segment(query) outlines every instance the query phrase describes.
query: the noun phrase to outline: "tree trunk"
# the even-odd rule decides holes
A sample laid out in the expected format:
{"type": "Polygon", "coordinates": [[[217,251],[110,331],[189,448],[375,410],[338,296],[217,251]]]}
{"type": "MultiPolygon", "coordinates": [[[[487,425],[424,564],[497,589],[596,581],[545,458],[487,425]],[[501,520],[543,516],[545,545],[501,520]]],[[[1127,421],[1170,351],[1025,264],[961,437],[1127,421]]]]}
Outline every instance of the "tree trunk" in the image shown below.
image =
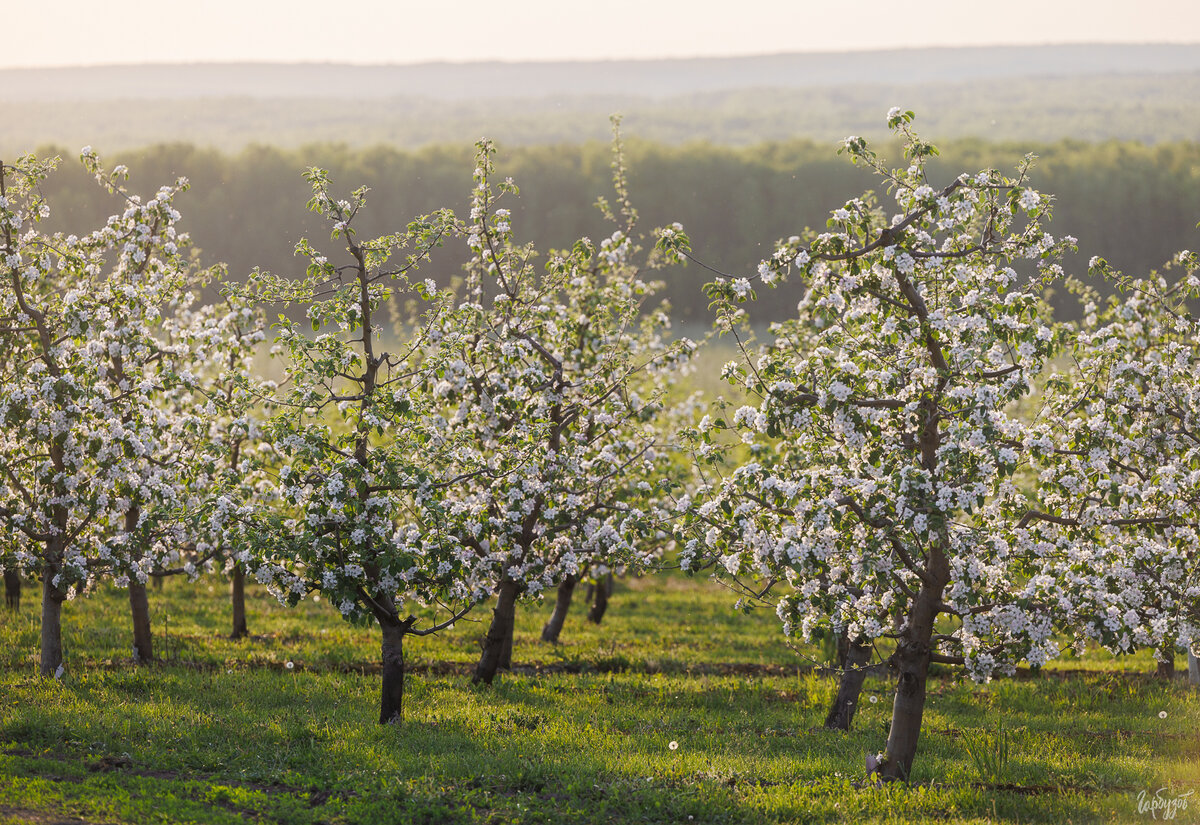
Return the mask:
{"type": "Polygon", "coordinates": [[[514,581],[505,580],[500,583],[492,621],[483,645],[482,654],[472,677],[473,683],[485,682],[490,685],[504,660],[506,645],[509,659],[511,652],[512,631],[515,619],[515,603],[518,592],[518,586],[514,581]]]}
{"type": "Polygon", "coordinates": [[[147,590],[146,586],[134,580],[130,583],[128,590],[133,629],[133,659],[135,664],[146,664],[153,660],[153,646],[147,590]]]}
{"type": "Polygon", "coordinates": [[[1188,658],[1189,681],[1191,685],[1200,686],[1200,660],[1194,654],[1189,651],[1188,658]]]}
{"type": "Polygon", "coordinates": [[[59,667],[63,665],[63,652],[61,630],[61,608],[66,596],[51,583],[58,571],[55,565],[46,564],[43,571],[40,675],[44,677],[54,677],[59,667]]]}
{"type": "Polygon", "coordinates": [[[880,770],[882,779],[908,781],[916,754],[922,723],[934,625],[945,582],[949,579],[948,565],[940,550],[933,548],[928,572],[930,579],[923,583],[911,607],[906,625],[898,641],[892,660],[898,678],[884,762],[880,770]],[[934,574],[936,568],[941,575],[934,574]]]}
{"type": "MultiPolygon", "coordinates": [[[[824,724],[827,729],[849,731],[858,703],[870,660],[872,649],[871,645],[846,639],[845,650],[838,692],[824,724]]],[[[840,638],[839,648],[843,647],[840,638]]]]}
{"type": "Polygon", "coordinates": [[[1175,668],[1175,652],[1173,647],[1165,646],[1159,651],[1161,658],[1157,663],[1155,676],[1160,679],[1169,680],[1173,679],[1175,668]]]}
{"type": "Polygon", "coordinates": [[[511,667],[513,640],[515,625],[515,606],[514,604],[513,615],[513,619],[509,622],[502,647],[498,666],[500,670],[506,670],[511,671],[511,667]]]}
{"type": "Polygon", "coordinates": [[[836,645],[836,668],[842,671],[845,667],[850,647],[850,642],[848,634],[844,632],[838,635],[836,645]]]}
{"type": "MultiPolygon", "coordinates": [[[[133,640],[132,657],[135,664],[149,663],[153,658],[153,642],[146,585],[131,576],[128,592],[133,630],[133,640]]],[[[132,506],[126,511],[124,528],[127,541],[137,542],[136,532],[140,517],[140,507],[132,506]]],[[[134,546],[135,556],[134,561],[140,560],[141,555],[134,546]]]]}
{"type": "Polygon", "coordinates": [[[403,651],[403,640],[406,628],[392,621],[381,623],[382,637],[382,687],[379,724],[400,723],[403,717],[403,702],[405,673],[403,651]]]}
{"type": "Polygon", "coordinates": [[[245,612],[244,585],[244,571],[243,566],[239,563],[234,565],[231,575],[232,629],[231,638],[236,639],[242,638],[248,635],[248,631],[245,612]]]}
{"type": "Polygon", "coordinates": [[[613,573],[608,573],[604,580],[598,581],[594,589],[594,600],[587,616],[588,620],[596,624],[600,624],[606,611],[613,588],[613,573]]]}
{"type": "Polygon", "coordinates": [[[21,594],[21,581],[20,570],[13,568],[6,568],[4,572],[4,579],[6,603],[7,608],[13,611],[19,611],[21,594]]]}
{"type": "Polygon", "coordinates": [[[560,584],[557,589],[555,605],[552,615],[545,625],[541,635],[542,642],[557,643],[568,612],[577,580],[574,575],[568,575],[560,584]]]}

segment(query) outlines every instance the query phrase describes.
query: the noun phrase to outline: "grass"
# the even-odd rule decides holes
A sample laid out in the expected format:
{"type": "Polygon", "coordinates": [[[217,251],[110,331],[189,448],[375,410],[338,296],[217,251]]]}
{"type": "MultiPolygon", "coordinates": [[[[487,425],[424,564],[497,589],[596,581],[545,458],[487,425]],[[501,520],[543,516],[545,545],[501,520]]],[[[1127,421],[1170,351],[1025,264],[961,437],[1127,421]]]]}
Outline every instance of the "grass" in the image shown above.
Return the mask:
{"type": "MultiPolygon", "coordinates": [[[[378,727],[378,632],[348,626],[323,602],[288,611],[254,590],[250,602],[251,640],[229,641],[227,608],[218,580],[173,581],[151,595],[162,664],[138,669],[128,662],[129,633],[124,594],[107,589],[64,609],[70,671],[61,682],[36,679],[37,608],[31,591],[21,613],[0,619],[0,822],[222,822],[353,823],[530,822],[1071,822],[1146,821],[1136,808],[1138,791],[1200,791],[1200,693],[1144,677],[1154,667],[1146,656],[1117,661],[1094,651],[1043,673],[976,686],[942,670],[934,679],[912,786],[876,788],[864,782],[864,756],[883,747],[890,709],[889,682],[869,678],[852,733],[819,729],[835,688],[833,678],[798,667],[820,652],[787,648],[771,614],[736,615],[727,592],[711,584],[666,575],[619,584],[604,625],[589,625],[577,603],[557,648],[537,641],[550,602],[520,608],[513,661],[525,666],[490,688],[473,687],[466,675],[486,626],[465,621],[446,635],[408,644],[410,675],[403,725],[378,727]],[[1001,767],[984,777],[968,752],[1003,725],[1008,748],[1001,767]]],[[[1195,803],[1175,820],[1200,822],[1195,803]]]]}

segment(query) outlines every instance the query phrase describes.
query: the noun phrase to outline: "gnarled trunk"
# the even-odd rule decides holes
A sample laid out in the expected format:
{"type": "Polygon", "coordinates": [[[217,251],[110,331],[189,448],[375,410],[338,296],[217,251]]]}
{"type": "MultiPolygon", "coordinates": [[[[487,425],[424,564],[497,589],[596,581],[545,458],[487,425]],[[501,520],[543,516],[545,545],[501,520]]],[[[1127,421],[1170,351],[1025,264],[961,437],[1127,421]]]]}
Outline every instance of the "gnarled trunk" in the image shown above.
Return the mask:
{"type": "Polygon", "coordinates": [[[839,641],[839,652],[844,651],[844,656],[839,656],[842,668],[837,695],[824,723],[825,728],[849,731],[858,703],[870,660],[872,648],[870,644],[857,640],[851,641],[843,634],[839,641]]]}
{"type": "Polygon", "coordinates": [[[61,607],[66,596],[52,584],[54,576],[58,573],[57,565],[47,564],[43,570],[43,582],[42,595],[40,675],[44,677],[55,677],[59,667],[63,665],[63,653],[61,627],[61,607]]]}
{"type": "MultiPolygon", "coordinates": [[[[926,686],[932,649],[931,644],[937,610],[948,575],[948,567],[941,552],[935,548],[931,551],[944,575],[929,579],[923,583],[911,607],[908,619],[892,658],[892,665],[898,676],[891,725],[886,748],[886,757],[879,774],[886,780],[908,781],[917,750],[926,699],[926,686]]],[[[935,567],[932,558],[930,568],[935,567]]]]}
{"type": "Polygon", "coordinates": [[[403,717],[403,702],[405,673],[403,651],[403,639],[407,628],[393,621],[385,621],[381,623],[382,636],[381,657],[382,665],[382,686],[379,724],[399,723],[403,717]]]}
{"type": "Polygon", "coordinates": [[[1167,680],[1173,679],[1175,668],[1175,652],[1173,647],[1169,646],[1165,646],[1159,650],[1160,658],[1157,662],[1156,672],[1155,674],[1157,678],[1167,680]]]}
{"type": "Polygon", "coordinates": [[[613,588],[613,574],[609,573],[606,577],[598,581],[594,589],[594,599],[586,619],[596,624],[600,624],[606,611],[613,588]]]}
{"type": "Polygon", "coordinates": [[[147,592],[146,586],[136,581],[131,581],[128,591],[133,630],[133,644],[132,655],[135,664],[145,664],[153,660],[153,644],[147,592]]]}
{"type": "Polygon", "coordinates": [[[230,638],[237,639],[242,638],[248,635],[248,631],[245,610],[244,583],[244,571],[243,566],[239,563],[234,565],[231,575],[232,630],[230,638]]]}
{"type": "Polygon", "coordinates": [[[10,568],[6,568],[4,572],[5,598],[7,608],[13,611],[18,611],[20,606],[21,590],[21,579],[19,570],[10,568]]]}
{"type": "Polygon", "coordinates": [[[472,677],[474,683],[483,682],[490,685],[493,681],[497,670],[503,666],[506,658],[511,659],[511,649],[513,628],[515,620],[515,604],[518,593],[518,586],[514,581],[505,580],[500,583],[492,621],[483,645],[482,654],[472,677]]]}
{"type": "Polygon", "coordinates": [[[577,580],[574,575],[567,575],[557,588],[554,609],[550,618],[545,625],[542,631],[541,638],[543,642],[557,643],[568,612],[577,580]]]}

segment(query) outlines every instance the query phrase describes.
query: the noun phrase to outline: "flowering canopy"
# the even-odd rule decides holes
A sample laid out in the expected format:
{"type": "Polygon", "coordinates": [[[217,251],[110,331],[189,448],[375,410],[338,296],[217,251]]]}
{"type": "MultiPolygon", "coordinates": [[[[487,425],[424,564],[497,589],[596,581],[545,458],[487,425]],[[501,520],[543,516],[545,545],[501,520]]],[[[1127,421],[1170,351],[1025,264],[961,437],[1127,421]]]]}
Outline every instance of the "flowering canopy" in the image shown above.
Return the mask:
{"type": "MultiPolygon", "coordinates": [[[[1051,379],[1047,404],[1063,437],[1053,461],[1040,460],[1039,492],[1042,508],[1026,518],[1047,521],[1060,529],[1073,550],[1062,579],[1071,598],[1059,598],[1059,605],[1083,634],[1117,654],[1148,646],[1160,651],[1193,648],[1200,639],[1200,570],[1197,525],[1200,520],[1200,328],[1187,306],[1200,295],[1197,257],[1184,251],[1169,265],[1184,270],[1172,283],[1163,275],[1118,279],[1119,290],[1100,311],[1093,291],[1085,289],[1085,326],[1075,342],[1070,370],[1051,379]]],[[[1093,258],[1092,270],[1107,274],[1107,263],[1093,258]]]]}
{"type": "MultiPolygon", "coordinates": [[[[211,359],[193,365],[197,387],[195,403],[201,407],[207,427],[203,450],[210,467],[204,478],[209,488],[196,492],[203,497],[203,506],[191,510],[188,525],[196,558],[220,560],[225,573],[241,577],[252,556],[239,520],[228,517],[239,506],[244,512],[274,505],[275,488],[268,469],[276,463],[274,445],[262,438],[262,422],[277,386],[273,381],[257,379],[254,361],[267,335],[265,313],[246,296],[226,287],[222,299],[185,312],[175,334],[212,353],[211,359]]],[[[244,622],[244,612],[240,619],[235,616],[235,635],[244,622]]],[[[245,608],[236,602],[243,597],[235,591],[235,612],[245,608]]],[[[183,568],[190,574],[196,570],[190,559],[183,568]]]]}
{"type": "MultiPolygon", "coordinates": [[[[1027,392],[1058,339],[1053,328],[1041,319],[1038,278],[1057,276],[1059,256],[1072,239],[1055,240],[1043,231],[1049,203],[1026,185],[1027,162],[1012,179],[990,169],[935,189],[927,182],[924,166],[931,149],[910,133],[908,113],[897,113],[888,121],[906,140],[911,166],[896,171],[883,168],[861,138],[847,138],[845,150],[883,175],[901,211],[887,221],[868,195],[834,211],[828,231],[803,244],[798,236],[785,241],[760,269],[759,279],[770,286],[795,267],[809,283],[796,319],[773,327],[774,340],[753,363],[726,365],[726,376],[760,401],[741,408],[725,423],[752,446],[753,459],[712,485],[695,515],[702,533],[687,543],[683,563],[702,555],[718,557],[729,574],[749,573],[791,585],[776,607],[786,631],[808,637],[821,624],[867,640],[901,634],[923,585],[937,591],[932,607],[963,619],[955,631],[935,640],[944,653],[963,656],[981,679],[1023,657],[1038,663],[1054,653],[1050,620],[1018,606],[1041,599],[1036,570],[1014,563],[1018,558],[1039,565],[1031,537],[1013,532],[1027,497],[1013,478],[1026,448],[1043,446],[1042,433],[1010,414],[1010,406],[1027,392]]],[[[710,287],[726,324],[748,295],[744,284],[725,280],[710,287]]],[[[701,442],[712,440],[702,427],[693,436],[701,442]]]]}
{"type": "MultiPolygon", "coordinates": [[[[183,343],[162,340],[163,314],[190,302],[188,269],[179,252],[186,239],[174,230],[179,216],[171,201],[187,185],[183,180],[164,188],[146,203],[115,185],[123,170],[107,174],[87,149],[82,160],[98,179],[127,198],[127,210],[110,218],[104,227],[84,236],[43,236],[32,225],[19,236],[17,231],[49,214],[35,186],[54,165],[26,159],[13,170],[17,186],[9,190],[4,208],[6,284],[2,296],[10,361],[0,402],[5,424],[3,504],[0,513],[25,541],[17,563],[34,565],[37,546],[60,545],[53,585],[67,591],[102,573],[145,579],[151,556],[138,561],[118,547],[129,508],[157,503],[165,515],[184,498],[188,454],[180,446],[195,451],[200,423],[194,410],[170,403],[193,382],[187,361],[196,355],[183,343]]],[[[146,523],[147,536],[166,539],[146,523]]]]}
{"type": "MultiPolygon", "coordinates": [[[[0,413],[5,423],[0,453],[0,515],[14,540],[4,550],[8,563],[42,570],[47,601],[57,604],[100,576],[111,575],[118,584],[145,580],[149,572],[175,557],[186,536],[178,514],[192,497],[206,464],[197,458],[207,429],[190,400],[197,386],[189,365],[209,353],[167,330],[196,298],[189,290],[194,277],[182,254],[188,238],[175,230],[180,216],[172,202],[187,185],[182,179],[144,200],[123,190],[124,167],[107,172],[89,148],[81,158],[98,182],[124,201],[124,210],[87,235],[43,234],[36,226],[50,211],[37,186],[56,164],[27,157],[0,170],[0,222],[3,234],[3,286],[0,290],[0,316],[7,360],[0,390],[0,413]]],[[[53,638],[57,622],[44,615],[42,671],[53,673],[61,662],[61,648],[53,638]]]]}
{"type": "Polygon", "coordinates": [[[438,213],[414,222],[404,231],[360,243],[352,223],[366,203],[366,188],[357,189],[348,199],[334,199],[326,172],[313,168],[307,176],[314,192],[308,206],[331,222],[332,238],[344,241],[351,263],[337,267],[304,240],[297,249],[308,258],[307,277],[298,281],[262,272],[252,274],[246,292],[261,301],[302,304],[314,330],[332,329],[316,336],[304,335],[296,322],[280,317],[277,340],[287,357],[285,392],[276,402],[276,412],[262,427],[264,437],[278,454],[278,466],[266,468],[277,508],[269,511],[243,500],[225,514],[229,524],[255,552],[253,566],[257,578],[283,600],[294,604],[308,592],[323,592],[347,619],[402,625],[401,611],[407,598],[428,602],[455,600],[470,604],[479,588],[473,585],[466,550],[455,540],[444,499],[446,458],[455,448],[440,432],[432,405],[417,389],[423,380],[421,370],[436,368],[436,358],[417,368],[411,359],[428,328],[420,328],[394,351],[385,350],[376,316],[396,292],[411,292],[429,299],[427,326],[446,310],[446,297],[425,283],[411,283],[407,274],[456,228],[450,213],[438,213]],[[412,249],[399,264],[395,260],[406,247],[412,249]]]}
{"type": "Polygon", "coordinates": [[[492,143],[479,145],[467,241],[471,253],[462,297],[453,313],[443,316],[436,345],[449,354],[444,370],[430,376],[429,392],[444,411],[446,431],[470,444],[494,472],[468,476],[456,489],[453,510],[464,518],[463,543],[475,549],[479,580],[514,582],[521,593],[531,595],[590,569],[644,564],[657,553],[659,481],[672,473],[657,424],[669,375],[686,360],[695,346],[688,339],[668,340],[669,321],[666,306],[642,309],[660,285],[646,280],[646,273],[675,258],[672,245],[687,243],[679,226],[658,232],[667,236],[639,265],[634,212],[626,195],[619,146],[614,166],[620,217],[603,204],[606,214],[619,228],[598,244],[584,237],[567,250],[552,252],[543,269],[533,266],[534,250],[514,243],[510,211],[498,204],[518,191],[510,180],[493,186],[492,143]]]}

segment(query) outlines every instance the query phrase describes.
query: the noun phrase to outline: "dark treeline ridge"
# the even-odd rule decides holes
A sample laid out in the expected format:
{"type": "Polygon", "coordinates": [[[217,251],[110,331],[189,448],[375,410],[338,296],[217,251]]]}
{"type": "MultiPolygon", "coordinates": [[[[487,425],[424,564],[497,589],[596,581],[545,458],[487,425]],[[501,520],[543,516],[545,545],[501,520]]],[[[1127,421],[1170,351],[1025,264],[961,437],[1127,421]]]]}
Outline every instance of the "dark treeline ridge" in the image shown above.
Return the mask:
{"type": "MultiPolygon", "coordinates": [[[[322,242],[326,230],[304,207],[310,192],[300,173],[308,166],[324,166],[344,191],[365,184],[371,188],[367,211],[357,225],[361,236],[399,229],[415,216],[446,206],[465,212],[473,166],[471,145],[437,146],[408,152],[390,147],[352,148],[342,145],[311,145],[292,150],[253,145],[235,154],[170,143],[104,158],[109,164],[126,163],[133,172],[130,190],[152,195],[158,185],[181,175],[191,180],[192,189],[180,202],[184,225],[207,263],[224,262],[235,279],[258,267],[282,274],[302,274],[304,263],[292,253],[302,235],[322,242]]],[[[734,148],[695,143],[677,147],[629,140],[626,147],[633,201],[640,205],[642,230],[679,220],[692,237],[696,259],[734,276],[751,275],[778,238],[823,226],[829,211],[873,184],[872,176],[836,155],[834,146],[800,140],[734,148]]],[[[1008,172],[1027,151],[1040,157],[1030,184],[1055,198],[1054,232],[1078,237],[1080,250],[1068,271],[1082,273],[1090,256],[1099,254],[1127,273],[1144,275],[1180,249],[1200,246],[1200,143],[1064,142],[1042,145],[997,144],[971,139],[944,144],[930,175],[933,185],[944,184],[960,171],[993,167],[1008,172]]],[[[610,231],[593,204],[609,190],[611,149],[602,143],[578,145],[509,147],[498,157],[499,169],[520,185],[521,197],[511,202],[517,234],[543,248],[561,247],[586,234],[597,241],[610,231]]],[[[113,202],[63,150],[43,149],[38,154],[62,154],[65,162],[44,188],[55,207],[52,224],[74,232],[96,225],[115,209],[113,202]]],[[[709,319],[701,286],[714,275],[698,265],[668,272],[668,294],[679,322],[705,324],[709,319]]],[[[799,295],[794,283],[750,308],[756,321],[786,317],[799,295]]],[[[421,274],[445,282],[459,271],[462,258],[457,248],[447,249],[421,274]]],[[[1064,296],[1059,314],[1070,318],[1078,311],[1064,296]]]]}
{"type": "Polygon", "coordinates": [[[841,52],[809,52],[713,57],[545,61],[480,61],[369,65],[337,63],[169,63],[0,69],[0,100],[55,101],[218,98],[232,94],[261,99],[352,98],[380,100],[417,95],[433,100],[480,100],[496,98],[634,94],[658,98],[723,90],[827,87],[834,83],[873,86],[889,83],[908,87],[956,78],[962,81],[1184,73],[1200,71],[1200,44],[1166,43],[1061,44],[908,48],[841,52]]]}

